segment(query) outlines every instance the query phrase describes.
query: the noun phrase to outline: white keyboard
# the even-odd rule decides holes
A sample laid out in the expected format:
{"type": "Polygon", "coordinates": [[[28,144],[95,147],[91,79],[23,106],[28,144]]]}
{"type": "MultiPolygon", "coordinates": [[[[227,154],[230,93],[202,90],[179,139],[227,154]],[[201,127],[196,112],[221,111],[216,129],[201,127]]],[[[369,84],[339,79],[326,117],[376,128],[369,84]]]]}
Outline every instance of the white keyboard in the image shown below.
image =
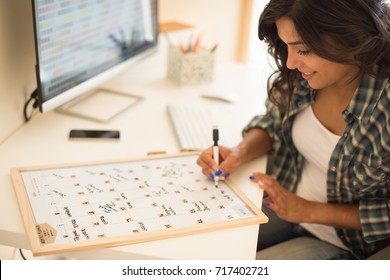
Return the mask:
{"type": "Polygon", "coordinates": [[[209,147],[213,144],[213,139],[212,134],[213,128],[216,124],[212,112],[206,108],[177,105],[170,104],[166,107],[180,144],[182,150],[203,150],[209,147]]]}

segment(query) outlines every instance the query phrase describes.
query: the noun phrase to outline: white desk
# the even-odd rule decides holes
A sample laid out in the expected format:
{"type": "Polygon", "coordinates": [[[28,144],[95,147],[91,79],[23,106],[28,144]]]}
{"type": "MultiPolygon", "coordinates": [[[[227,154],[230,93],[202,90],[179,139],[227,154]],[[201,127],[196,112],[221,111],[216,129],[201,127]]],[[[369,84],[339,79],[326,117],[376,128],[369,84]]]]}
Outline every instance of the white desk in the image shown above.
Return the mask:
{"type": "MultiPolygon", "coordinates": [[[[0,146],[0,204],[2,210],[0,214],[0,243],[4,245],[28,249],[29,247],[10,176],[10,167],[53,164],[60,163],[129,158],[143,156],[152,151],[165,151],[169,153],[179,153],[179,146],[166,111],[166,103],[198,104],[214,109],[223,120],[220,133],[227,133],[234,143],[240,140],[241,129],[253,115],[264,110],[265,88],[267,71],[232,63],[218,65],[216,69],[215,81],[212,85],[180,87],[165,79],[165,67],[155,67],[155,65],[164,65],[160,55],[148,59],[105,85],[110,88],[143,96],[142,101],[107,124],[102,124],[54,112],[34,116],[29,123],[25,124],[0,146]],[[68,133],[71,128],[106,129],[120,129],[122,139],[118,142],[68,141],[68,133]],[[230,104],[207,100],[199,97],[203,90],[211,88],[217,90],[235,90],[241,95],[239,102],[230,104]]],[[[119,247],[89,251],[66,253],[64,257],[87,259],[255,259],[258,225],[245,227],[119,247]]],[[[248,164],[232,176],[234,180],[249,197],[261,208],[262,192],[249,182],[248,176],[254,171],[265,170],[265,159],[263,158],[248,164]]]]}

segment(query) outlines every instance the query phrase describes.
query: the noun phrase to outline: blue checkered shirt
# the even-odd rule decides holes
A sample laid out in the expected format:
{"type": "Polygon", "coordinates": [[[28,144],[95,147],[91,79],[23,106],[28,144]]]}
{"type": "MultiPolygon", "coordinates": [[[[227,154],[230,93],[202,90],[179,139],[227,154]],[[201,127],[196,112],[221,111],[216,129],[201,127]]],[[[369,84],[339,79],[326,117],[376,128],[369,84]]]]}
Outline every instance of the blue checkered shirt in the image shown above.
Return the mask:
{"type": "MultiPolygon", "coordinates": [[[[335,228],[338,236],[357,258],[363,259],[371,255],[380,249],[390,244],[390,83],[389,79],[379,80],[367,75],[362,80],[350,103],[343,112],[346,127],[344,132],[331,155],[327,172],[327,197],[328,203],[346,204],[359,204],[360,219],[362,226],[362,231],[335,228]]],[[[315,99],[315,93],[308,85],[306,81],[300,81],[294,92],[288,117],[273,104],[268,99],[266,103],[267,111],[265,115],[255,116],[243,130],[243,136],[251,129],[257,127],[267,130],[272,140],[273,148],[271,153],[272,159],[272,174],[281,184],[291,191],[295,191],[302,172],[303,158],[299,153],[294,145],[292,138],[292,124],[297,113],[312,104],[315,99]]]]}

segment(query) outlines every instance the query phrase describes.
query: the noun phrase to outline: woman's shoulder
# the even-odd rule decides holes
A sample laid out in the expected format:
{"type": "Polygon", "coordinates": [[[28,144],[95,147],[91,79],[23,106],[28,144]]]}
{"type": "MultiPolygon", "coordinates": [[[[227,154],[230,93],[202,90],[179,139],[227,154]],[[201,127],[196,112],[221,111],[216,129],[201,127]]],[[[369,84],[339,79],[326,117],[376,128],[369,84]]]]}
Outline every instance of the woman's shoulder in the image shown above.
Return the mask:
{"type": "Polygon", "coordinates": [[[390,69],[384,69],[384,68],[377,65],[375,65],[374,69],[369,73],[364,74],[360,86],[360,88],[364,90],[371,91],[382,92],[383,90],[388,92],[390,89],[390,69]]]}

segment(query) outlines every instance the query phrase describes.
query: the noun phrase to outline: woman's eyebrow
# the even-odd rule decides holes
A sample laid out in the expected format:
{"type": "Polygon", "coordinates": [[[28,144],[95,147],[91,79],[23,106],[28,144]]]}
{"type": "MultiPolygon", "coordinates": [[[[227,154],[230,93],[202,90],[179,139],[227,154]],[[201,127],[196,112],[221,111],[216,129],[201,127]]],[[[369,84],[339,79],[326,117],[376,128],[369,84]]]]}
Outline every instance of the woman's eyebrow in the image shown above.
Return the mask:
{"type": "Polygon", "coordinates": [[[287,45],[304,45],[303,41],[301,40],[294,41],[288,42],[286,42],[279,37],[280,40],[287,45]]]}
{"type": "Polygon", "coordinates": [[[286,42],[287,45],[301,45],[305,44],[301,41],[295,41],[291,42],[286,42]]]}

